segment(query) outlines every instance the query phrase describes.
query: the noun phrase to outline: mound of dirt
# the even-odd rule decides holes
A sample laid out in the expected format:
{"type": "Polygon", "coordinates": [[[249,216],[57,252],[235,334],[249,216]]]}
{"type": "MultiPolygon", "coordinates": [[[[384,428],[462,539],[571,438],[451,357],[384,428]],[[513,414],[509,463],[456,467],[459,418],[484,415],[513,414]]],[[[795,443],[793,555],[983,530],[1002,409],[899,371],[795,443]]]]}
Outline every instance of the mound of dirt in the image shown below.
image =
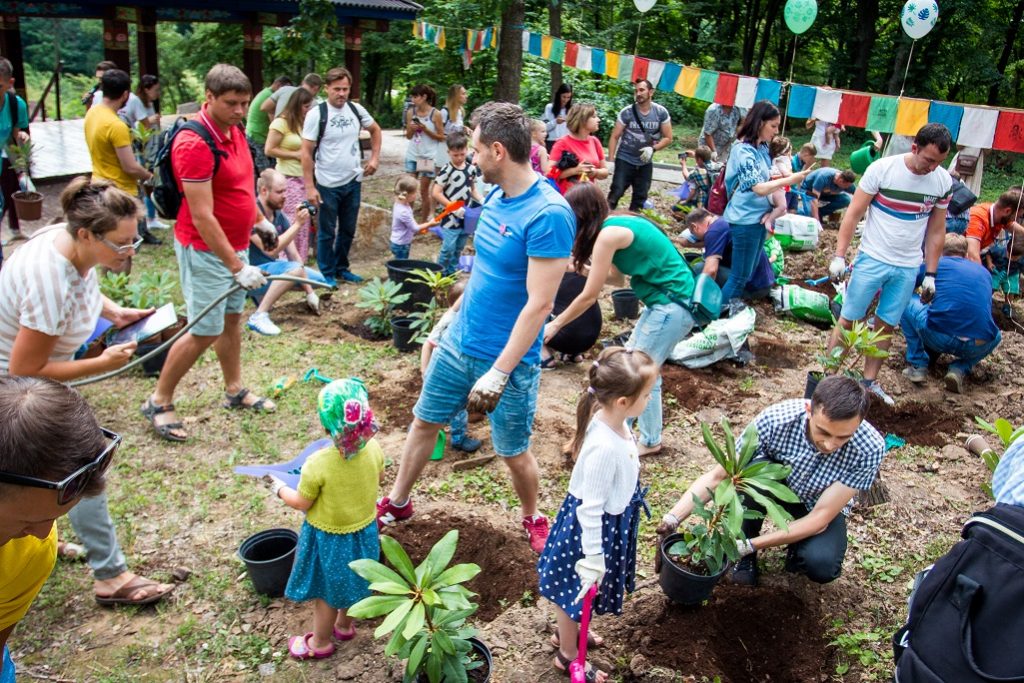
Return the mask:
{"type": "Polygon", "coordinates": [[[723,683],[745,683],[751,681],[806,683],[824,680],[834,665],[822,632],[820,607],[817,602],[808,602],[783,587],[754,589],[730,584],[719,584],[708,604],[695,608],[685,608],[670,602],[661,595],[652,595],[625,612],[623,633],[628,635],[627,652],[633,652],[633,662],[624,679],[630,683],[648,680],[644,670],[647,666],[666,667],[688,680],[719,680],[723,683]]]}
{"type": "Polygon", "coordinates": [[[760,337],[756,337],[752,349],[755,356],[755,363],[771,368],[793,369],[802,367],[809,358],[811,354],[806,347],[760,337]]]}
{"type": "Polygon", "coordinates": [[[453,563],[476,563],[483,571],[465,585],[468,589],[478,594],[479,609],[473,618],[488,623],[505,611],[509,604],[521,600],[527,591],[536,596],[538,591],[536,566],[537,558],[525,541],[525,537],[493,526],[484,519],[461,517],[433,511],[430,515],[416,516],[389,529],[387,533],[400,542],[415,565],[423,560],[437,541],[453,528],[459,530],[459,539],[453,563]]]}
{"type": "Polygon", "coordinates": [[[873,400],[867,419],[881,434],[892,433],[906,440],[908,444],[923,446],[944,446],[962,429],[967,418],[954,412],[941,403],[904,403],[891,408],[878,400],[873,400]]]}
{"type": "MultiPolygon", "coordinates": [[[[713,366],[714,372],[707,371],[702,372],[671,364],[664,364],[661,370],[663,396],[673,396],[679,406],[690,412],[697,412],[709,406],[737,405],[747,398],[756,397],[756,393],[741,391],[733,382],[727,382],[723,376],[728,374],[721,371],[729,365],[721,364],[713,366]]],[[[667,403],[665,407],[666,413],[671,410],[667,403]]]]}

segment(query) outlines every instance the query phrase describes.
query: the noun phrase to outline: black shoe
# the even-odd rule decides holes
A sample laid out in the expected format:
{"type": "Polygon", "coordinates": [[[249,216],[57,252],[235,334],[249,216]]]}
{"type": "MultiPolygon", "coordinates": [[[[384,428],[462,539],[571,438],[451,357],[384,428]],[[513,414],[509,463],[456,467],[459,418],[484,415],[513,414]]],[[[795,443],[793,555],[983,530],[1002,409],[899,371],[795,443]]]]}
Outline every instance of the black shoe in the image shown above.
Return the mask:
{"type": "Polygon", "coordinates": [[[154,245],[155,246],[162,245],[163,241],[155,236],[149,231],[145,229],[141,231],[140,235],[144,244],[154,245]]]}
{"type": "Polygon", "coordinates": [[[629,330],[609,339],[602,340],[602,344],[604,348],[615,346],[624,346],[630,338],[632,334],[632,330],[629,330]]]}
{"type": "Polygon", "coordinates": [[[754,552],[740,560],[733,569],[731,577],[734,584],[743,585],[754,587],[758,586],[758,579],[759,571],[757,561],[757,553],[754,552]]]}
{"type": "Polygon", "coordinates": [[[452,445],[453,449],[467,453],[473,453],[480,449],[482,445],[482,440],[466,436],[460,441],[457,442],[453,440],[452,445]]]}

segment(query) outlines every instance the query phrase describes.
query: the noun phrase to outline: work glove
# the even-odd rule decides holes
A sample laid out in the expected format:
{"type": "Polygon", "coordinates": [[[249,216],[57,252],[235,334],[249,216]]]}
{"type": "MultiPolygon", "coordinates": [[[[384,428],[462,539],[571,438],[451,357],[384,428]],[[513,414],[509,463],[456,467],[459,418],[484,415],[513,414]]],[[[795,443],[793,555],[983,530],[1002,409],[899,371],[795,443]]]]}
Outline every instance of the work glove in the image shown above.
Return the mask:
{"type": "Polygon", "coordinates": [[[653,147],[649,146],[645,146],[640,149],[640,154],[639,156],[642,164],[650,163],[653,157],[654,152],[653,147]]]}
{"type": "Polygon", "coordinates": [[[272,494],[275,498],[279,497],[279,491],[288,485],[283,480],[271,474],[267,474],[260,478],[269,488],[272,494]]]}
{"type": "Polygon", "coordinates": [[[755,552],[756,550],[749,539],[743,538],[745,539],[737,539],[736,544],[737,550],[741,559],[755,552]]]}
{"type": "Polygon", "coordinates": [[[453,212],[456,217],[460,219],[464,219],[466,211],[464,207],[453,212]]]}
{"type": "Polygon", "coordinates": [[[935,284],[935,277],[931,275],[926,275],[923,280],[920,286],[920,299],[922,303],[929,303],[934,298],[936,289],[935,284]]]}
{"type": "Polygon", "coordinates": [[[840,282],[845,278],[847,267],[845,259],[839,256],[834,256],[829,265],[829,277],[834,282],[840,282]]]}
{"type": "Polygon", "coordinates": [[[455,310],[448,308],[428,335],[428,341],[437,346],[443,334],[454,320],[457,314],[455,310]]]}
{"type": "Polygon", "coordinates": [[[660,535],[667,535],[675,532],[679,525],[680,520],[673,513],[666,513],[663,517],[661,522],[655,531],[660,535]]]}
{"type": "Polygon", "coordinates": [[[588,555],[576,562],[575,566],[575,570],[580,580],[581,585],[581,589],[576,598],[575,602],[582,600],[591,586],[600,584],[606,571],[605,566],[604,554],[596,554],[594,555],[588,555]]]}
{"type": "Polygon", "coordinates": [[[276,248],[278,241],[278,236],[275,227],[270,221],[263,219],[253,227],[253,231],[259,236],[265,248],[271,250],[276,248]]]}
{"type": "Polygon", "coordinates": [[[715,162],[719,161],[718,160],[718,154],[717,150],[713,150],[711,154],[711,160],[715,162]]]}
{"type": "Polygon", "coordinates": [[[493,411],[500,399],[509,377],[506,373],[492,366],[489,370],[476,381],[467,399],[467,408],[470,412],[489,413],[493,411]]]}
{"type": "Polygon", "coordinates": [[[261,287],[267,283],[267,279],[257,266],[249,265],[244,265],[243,268],[234,274],[234,280],[246,290],[252,290],[261,287]]]}

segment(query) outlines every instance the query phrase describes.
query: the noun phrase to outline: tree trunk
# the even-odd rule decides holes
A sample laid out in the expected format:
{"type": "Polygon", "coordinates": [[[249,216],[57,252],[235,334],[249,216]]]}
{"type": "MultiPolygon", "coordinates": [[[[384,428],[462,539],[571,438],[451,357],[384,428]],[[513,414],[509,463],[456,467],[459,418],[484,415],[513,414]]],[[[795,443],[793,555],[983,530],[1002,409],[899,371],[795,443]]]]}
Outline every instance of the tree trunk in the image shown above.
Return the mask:
{"type": "Polygon", "coordinates": [[[892,64],[892,69],[889,80],[886,94],[898,96],[904,73],[906,72],[908,55],[911,44],[904,40],[898,38],[897,46],[892,64]]]}
{"type": "Polygon", "coordinates": [[[998,103],[999,89],[1005,74],[1020,26],[1021,21],[1024,16],[1024,0],[1018,0],[1014,9],[1013,16],[1006,29],[1006,35],[1003,48],[996,67],[1001,79],[990,86],[987,104],[994,105],[998,103]]]}
{"type": "Polygon", "coordinates": [[[782,0],[769,0],[765,12],[765,18],[764,27],[757,58],[750,75],[760,76],[767,48],[771,38],[773,29],[778,17],[779,10],[782,5],[782,0]]]}
{"type": "MultiPolygon", "coordinates": [[[[549,22],[549,27],[550,35],[557,38],[562,38],[562,3],[565,0],[548,0],[549,22]]],[[[563,77],[563,70],[561,64],[553,61],[549,63],[550,74],[551,98],[553,102],[554,93],[561,84],[563,77]]]]}
{"type": "Polygon", "coordinates": [[[744,19],[744,27],[742,45],[741,64],[742,74],[750,74],[752,69],[754,54],[759,31],[759,20],[761,16],[761,0],[756,0],[753,2],[748,2],[746,9],[746,16],[744,19]]]}
{"type": "Polygon", "coordinates": [[[876,23],[878,19],[879,11],[878,0],[859,0],[856,15],[857,19],[856,40],[853,46],[854,60],[851,87],[856,90],[867,90],[870,61],[877,38],[877,32],[876,23]]]}
{"type": "Polygon", "coordinates": [[[519,103],[523,61],[522,50],[522,30],[525,20],[525,7],[524,0],[509,0],[501,14],[501,25],[498,49],[498,73],[493,98],[498,101],[519,103]]]}

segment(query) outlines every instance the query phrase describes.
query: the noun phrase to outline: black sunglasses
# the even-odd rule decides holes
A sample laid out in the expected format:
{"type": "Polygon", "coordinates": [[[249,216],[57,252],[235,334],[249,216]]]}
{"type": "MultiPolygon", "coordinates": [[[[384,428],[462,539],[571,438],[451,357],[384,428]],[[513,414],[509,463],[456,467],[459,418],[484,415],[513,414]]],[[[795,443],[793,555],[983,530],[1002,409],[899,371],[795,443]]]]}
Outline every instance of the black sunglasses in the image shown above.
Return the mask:
{"type": "Polygon", "coordinates": [[[122,440],[120,435],[101,427],[102,435],[110,441],[100,454],[91,462],[85,465],[59,482],[55,482],[24,475],[0,471],[0,482],[36,488],[53,489],[57,491],[57,499],[58,505],[64,505],[78,498],[95,475],[103,473],[109,465],[122,440]]]}

